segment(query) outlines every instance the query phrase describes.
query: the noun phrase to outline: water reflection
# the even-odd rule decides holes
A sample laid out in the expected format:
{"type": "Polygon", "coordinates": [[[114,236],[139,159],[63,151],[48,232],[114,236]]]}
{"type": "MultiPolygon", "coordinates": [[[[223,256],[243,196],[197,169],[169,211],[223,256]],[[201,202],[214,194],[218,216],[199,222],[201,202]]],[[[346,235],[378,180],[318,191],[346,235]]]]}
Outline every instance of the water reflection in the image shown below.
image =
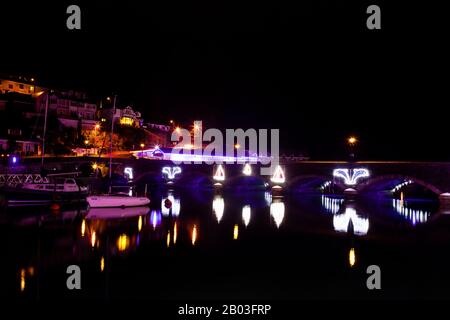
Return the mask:
{"type": "Polygon", "coordinates": [[[142,215],[146,215],[148,211],[148,207],[143,206],[139,207],[115,208],[90,208],[85,218],[89,220],[106,219],[115,219],[128,218],[137,216],[142,215]]]}
{"type": "Polygon", "coordinates": [[[264,196],[267,206],[271,206],[270,205],[272,202],[272,193],[268,191],[267,190],[264,194],[264,196]]]}
{"type": "MultiPolygon", "coordinates": [[[[150,208],[102,209],[93,209],[76,213],[63,211],[57,214],[46,213],[41,216],[21,219],[15,226],[24,230],[8,236],[19,249],[22,238],[38,247],[34,231],[39,226],[39,234],[51,239],[52,247],[44,246],[40,254],[16,250],[17,261],[10,276],[17,295],[22,290],[28,295],[36,284],[25,266],[33,265],[39,266],[46,271],[55,266],[71,263],[86,264],[105,279],[109,269],[116,266],[115,259],[127,260],[122,269],[131,272],[128,262],[140,265],[157,251],[159,263],[167,264],[167,257],[190,257],[191,252],[201,247],[203,252],[225,248],[235,253],[261,243],[252,239],[274,236],[275,227],[280,228],[276,233],[289,232],[293,248],[311,234],[319,236],[325,235],[324,242],[337,235],[333,231],[365,236],[369,230],[369,219],[362,215],[360,208],[367,208],[369,215],[382,213],[377,219],[370,220],[371,241],[376,241],[386,235],[390,241],[395,238],[395,231],[402,227],[413,233],[415,228],[409,228],[406,223],[399,224],[394,211],[409,220],[413,224],[426,222],[432,211],[418,210],[406,207],[405,202],[383,198],[383,206],[369,206],[360,199],[355,202],[342,199],[318,195],[302,197],[301,201],[290,194],[284,197],[273,196],[268,192],[234,194],[225,190],[224,194],[202,193],[203,199],[194,199],[182,192],[180,197],[174,193],[155,193],[150,208]],[[179,216],[181,199],[183,203],[183,214],[179,216]],[[166,198],[173,204],[166,206],[166,198]],[[27,230],[31,230],[28,235],[24,236],[27,230]]],[[[361,265],[361,251],[366,240],[358,239],[358,245],[350,244],[344,240],[335,245],[340,247],[339,266],[349,268],[361,265]]],[[[285,237],[276,237],[275,241],[284,245],[285,237]]],[[[371,254],[365,249],[364,259],[371,254]]]]}
{"type": "Polygon", "coordinates": [[[85,219],[83,219],[81,225],[81,236],[84,237],[85,235],[86,227],[86,223],[85,219]]]}
{"type": "Polygon", "coordinates": [[[153,228],[154,229],[161,224],[162,217],[161,216],[161,211],[159,210],[152,210],[150,216],[150,221],[153,228]]]}
{"type": "Polygon", "coordinates": [[[197,229],[197,225],[194,224],[194,225],[192,229],[191,238],[192,245],[195,245],[197,241],[197,235],[198,237],[197,233],[198,233],[197,229]]]}
{"type": "Polygon", "coordinates": [[[25,269],[21,269],[20,272],[20,291],[24,291],[25,290],[26,282],[26,273],[25,269]]]}
{"type": "Polygon", "coordinates": [[[105,268],[105,260],[103,256],[102,255],[100,262],[100,268],[101,272],[103,272],[105,268]]]}
{"type": "Polygon", "coordinates": [[[169,247],[170,247],[171,239],[170,229],[169,231],[168,229],[166,240],[166,246],[169,247]]]}
{"type": "Polygon", "coordinates": [[[223,197],[220,195],[215,195],[212,205],[214,216],[215,214],[218,223],[220,223],[221,220],[223,216],[224,212],[225,205],[223,197]]]}
{"type": "Polygon", "coordinates": [[[245,205],[242,209],[242,218],[244,222],[244,225],[247,227],[250,221],[251,215],[251,207],[249,205],[245,205]]]}
{"type": "Polygon", "coordinates": [[[352,247],[349,252],[349,263],[350,267],[353,267],[356,263],[356,256],[355,249],[352,247]]]}
{"type": "Polygon", "coordinates": [[[93,231],[91,234],[91,240],[90,238],[91,247],[95,247],[97,239],[96,235],[96,231],[93,231]]]}
{"type": "Polygon", "coordinates": [[[142,223],[143,225],[142,220],[142,216],[140,215],[138,219],[138,231],[141,231],[142,229],[142,223]]]}
{"type": "Polygon", "coordinates": [[[333,222],[334,230],[338,232],[352,233],[356,235],[367,235],[369,228],[369,219],[362,217],[358,215],[356,210],[353,205],[347,204],[344,209],[344,212],[341,214],[335,214],[333,217],[333,222]]]}
{"type": "Polygon", "coordinates": [[[27,286],[27,277],[33,277],[35,273],[34,267],[29,267],[27,268],[21,268],[19,274],[20,291],[23,292],[24,292],[27,286]]]}
{"type": "Polygon", "coordinates": [[[129,246],[130,242],[130,241],[129,237],[125,234],[122,234],[118,237],[117,242],[117,248],[119,252],[122,252],[127,250],[129,246]]]}
{"type": "Polygon", "coordinates": [[[344,202],[344,199],[340,198],[335,198],[322,195],[321,198],[321,203],[323,208],[328,212],[332,214],[337,214],[339,211],[343,202],[344,202]]]}
{"type": "Polygon", "coordinates": [[[271,204],[270,207],[270,214],[274,220],[276,224],[277,227],[281,227],[280,226],[284,219],[285,211],[285,207],[284,203],[281,198],[275,198],[271,204]]]}
{"type": "Polygon", "coordinates": [[[238,224],[235,224],[234,226],[233,235],[233,239],[236,240],[238,239],[239,232],[239,228],[238,224]]]}
{"type": "Polygon", "coordinates": [[[392,205],[396,212],[408,220],[414,225],[418,223],[423,223],[427,222],[428,218],[430,217],[431,213],[430,211],[414,209],[408,207],[404,200],[393,199],[392,201],[392,205]]]}
{"type": "Polygon", "coordinates": [[[173,232],[173,242],[175,245],[177,241],[178,229],[177,222],[174,223],[173,232]]]}

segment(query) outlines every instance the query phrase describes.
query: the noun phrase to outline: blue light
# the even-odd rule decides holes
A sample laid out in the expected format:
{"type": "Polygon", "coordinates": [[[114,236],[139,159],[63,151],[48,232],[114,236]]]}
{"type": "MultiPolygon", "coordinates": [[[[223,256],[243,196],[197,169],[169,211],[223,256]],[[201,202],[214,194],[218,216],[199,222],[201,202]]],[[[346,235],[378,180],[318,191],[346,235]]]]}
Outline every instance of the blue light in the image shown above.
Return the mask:
{"type": "Polygon", "coordinates": [[[15,164],[17,163],[17,158],[18,157],[14,156],[12,158],[12,163],[15,164]]]}

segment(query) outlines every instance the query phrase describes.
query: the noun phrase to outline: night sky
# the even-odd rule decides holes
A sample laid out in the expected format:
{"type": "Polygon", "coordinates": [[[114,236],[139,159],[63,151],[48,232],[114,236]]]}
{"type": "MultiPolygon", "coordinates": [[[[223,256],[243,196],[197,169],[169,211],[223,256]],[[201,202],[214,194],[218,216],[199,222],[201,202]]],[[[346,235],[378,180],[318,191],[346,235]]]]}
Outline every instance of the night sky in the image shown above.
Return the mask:
{"type": "Polygon", "coordinates": [[[449,80],[448,18],[439,2],[383,1],[349,1],[327,0],[255,2],[205,1],[188,2],[158,1],[76,1],[40,2],[9,1],[0,7],[0,72],[35,76],[43,86],[88,90],[94,97],[117,93],[122,104],[130,104],[142,111],[147,121],[166,122],[170,119],[186,123],[200,118],[207,127],[230,128],[280,128],[283,152],[305,151],[314,159],[337,159],[345,156],[345,138],[352,133],[359,137],[359,155],[361,159],[385,159],[450,160],[448,102],[449,80]],[[82,31],[66,30],[66,7],[71,4],[79,4],[82,11],[82,31]],[[371,4],[379,4],[382,12],[382,30],[366,30],[366,7],[371,4]]]}

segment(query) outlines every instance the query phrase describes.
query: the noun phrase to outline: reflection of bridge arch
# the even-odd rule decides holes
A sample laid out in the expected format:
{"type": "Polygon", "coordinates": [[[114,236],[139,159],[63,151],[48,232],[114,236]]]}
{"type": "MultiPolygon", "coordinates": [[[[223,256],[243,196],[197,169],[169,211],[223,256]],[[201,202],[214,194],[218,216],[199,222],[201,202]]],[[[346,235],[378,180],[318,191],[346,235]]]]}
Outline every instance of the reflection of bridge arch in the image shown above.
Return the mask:
{"type": "Polygon", "coordinates": [[[442,191],[437,187],[432,184],[420,179],[405,175],[393,174],[391,175],[386,175],[376,176],[366,181],[365,183],[358,186],[358,191],[363,192],[378,191],[389,190],[393,189],[396,185],[409,180],[416,184],[425,188],[431,191],[437,195],[442,194],[442,191]]]}
{"type": "Polygon", "coordinates": [[[156,183],[161,182],[164,180],[162,176],[161,172],[153,171],[149,171],[142,173],[136,177],[135,176],[134,182],[137,183],[156,183]]]}

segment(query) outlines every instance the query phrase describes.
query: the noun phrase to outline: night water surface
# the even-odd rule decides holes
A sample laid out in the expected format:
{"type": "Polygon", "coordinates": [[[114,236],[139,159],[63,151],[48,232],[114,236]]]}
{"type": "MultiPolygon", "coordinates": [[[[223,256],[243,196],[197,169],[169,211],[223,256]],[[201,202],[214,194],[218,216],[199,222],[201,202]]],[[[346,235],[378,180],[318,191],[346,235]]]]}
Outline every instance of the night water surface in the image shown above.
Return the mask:
{"type": "Polygon", "coordinates": [[[164,190],[152,192],[150,208],[104,209],[69,208],[57,211],[31,208],[9,209],[1,214],[0,231],[2,241],[0,275],[2,298],[7,300],[32,301],[48,301],[73,299],[109,301],[119,299],[183,300],[250,299],[355,299],[450,298],[450,264],[447,257],[450,251],[450,216],[440,212],[436,202],[417,199],[401,201],[381,196],[354,201],[318,194],[292,194],[276,197],[269,192],[223,192],[188,190],[164,190]],[[70,291],[66,286],[66,268],[70,265],[80,265],[82,278],[82,289],[70,291]],[[368,290],[366,286],[368,265],[378,265],[381,270],[381,290],[368,290]]]}

